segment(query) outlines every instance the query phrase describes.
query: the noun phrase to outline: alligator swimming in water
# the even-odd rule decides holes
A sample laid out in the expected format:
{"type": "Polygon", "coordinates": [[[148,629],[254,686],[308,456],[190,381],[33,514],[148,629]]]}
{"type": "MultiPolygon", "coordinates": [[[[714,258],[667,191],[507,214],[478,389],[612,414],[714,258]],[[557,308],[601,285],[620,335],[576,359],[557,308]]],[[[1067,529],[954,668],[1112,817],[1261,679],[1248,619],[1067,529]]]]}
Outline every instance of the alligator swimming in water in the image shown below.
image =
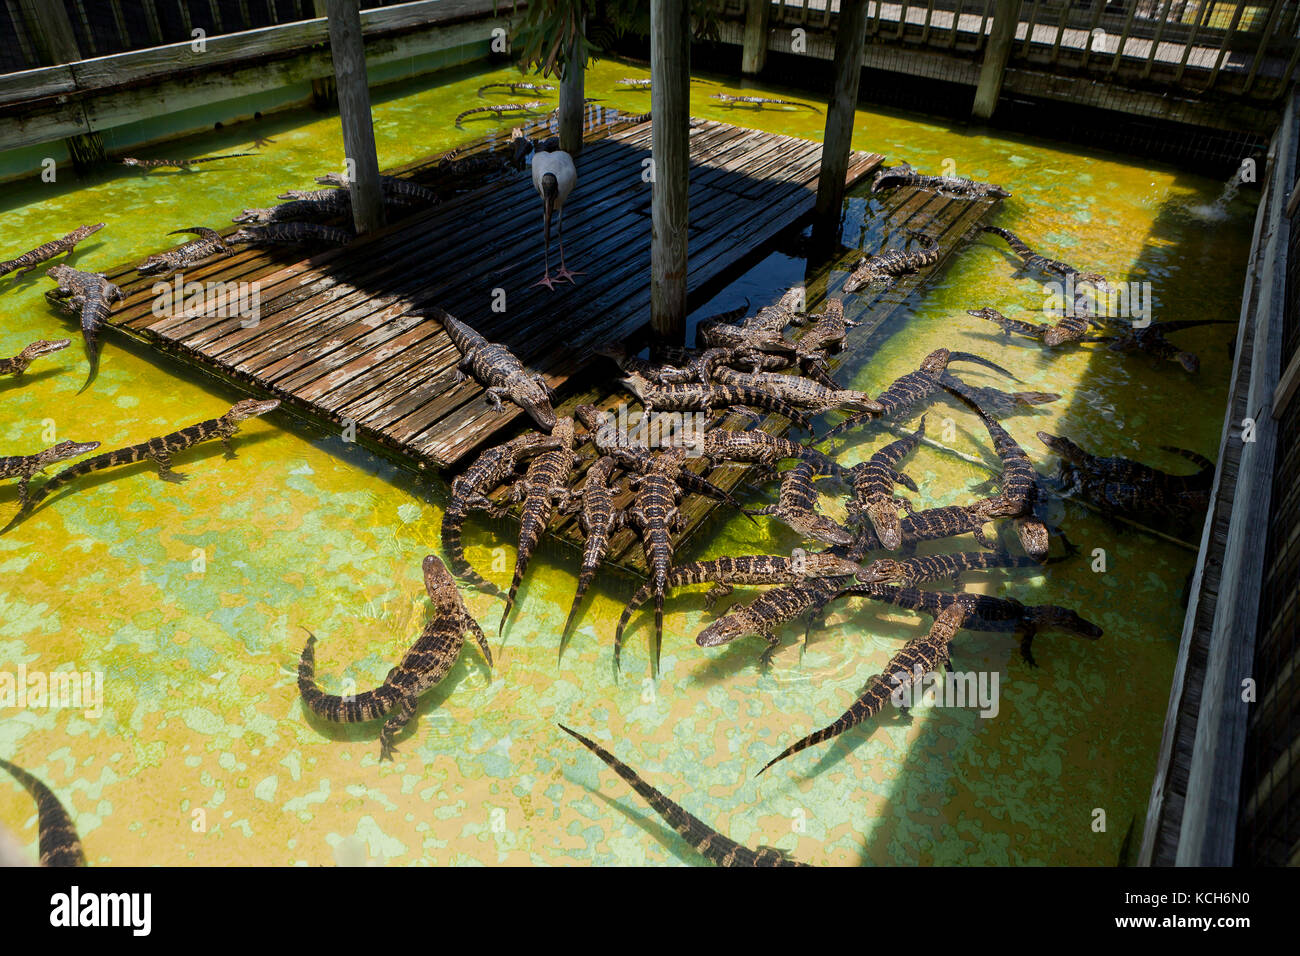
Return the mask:
{"type": "Polygon", "coordinates": [[[1054,606],[1026,606],[1015,600],[968,593],[943,593],[871,584],[857,584],[841,590],[836,597],[863,596],[927,614],[936,620],[926,636],[912,640],[890,660],[882,673],[872,678],[850,708],[833,723],[799,740],[770,761],[760,770],[761,774],[781,760],[811,746],[827,741],[882,711],[904,685],[912,684],[925,674],[938,671],[948,665],[950,644],[958,629],[974,631],[1013,632],[1021,637],[1020,648],[1027,665],[1036,666],[1030,646],[1038,630],[1054,627],[1094,641],[1102,636],[1102,629],[1068,609],[1054,606]]]}
{"type": "Polygon", "coordinates": [[[514,354],[505,345],[490,342],[473,329],[441,309],[432,309],[423,313],[441,322],[461,357],[456,369],[456,381],[463,381],[471,376],[483,387],[488,401],[497,412],[503,411],[502,395],[530,415],[540,428],[549,433],[556,423],[556,415],[551,405],[552,391],[541,374],[528,371],[514,354]]]}
{"type": "Polygon", "coordinates": [[[768,105],[778,105],[805,108],[820,113],[820,109],[812,105],[787,100],[752,96],[738,96],[721,93],[713,93],[710,98],[721,101],[731,109],[738,105],[751,105],[761,109],[768,105]]]}
{"type": "Polygon", "coordinates": [[[528,82],[494,82],[478,87],[477,95],[482,96],[485,91],[493,89],[503,89],[513,94],[521,92],[531,92],[535,93],[552,92],[557,88],[553,85],[528,82]]]}
{"type": "Polygon", "coordinates": [[[749,635],[762,636],[767,645],[759,657],[760,666],[767,667],[780,643],[776,629],[806,614],[809,621],[840,593],[847,578],[828,577],[811,579],[771,589],[749,604],[734,606],[698,634],[695,642],[702,647],[717,647],[749,635]]]}
{"type": "Polygon", "coordinates": [[[771,516],[807,538],[835,545],[846,545],[852,543],[853,537],[849,531],[816,510],[818,495],[813,478],[816,468],[812,461],[803,458],[795,467],[782,475],[777,503],[761,509],[757,513],[771,516]]]}
{"type": "Polygon", "coordinates": [[[641,540],[650,581],[649,585],[655,601],[655,639],[654,672],[658,674],[662,640],[663,604],[673,557],[671,534],[685,528],[685,518],[677,508],[683,492],[677,478],[683,470],[686,454],[684,449],[674,448],[665,451],[654,458],[649,469],[630,480],[636,496],[625,512],[627,523],[637,530],[641,540]]]}
{"type": "Polygon", "coordinates": [[[32,271],[39,265],[63,253],[72,251],[77,244],[104,227],[104,222],[91,225],[84,225],[60,238],[46,243],[15,258],[0,262],[0,277],[18,269],[18,276],[32,271]]]}
{"type": "Polygon", "coordinates": [[[527,458],[559,447],[560,439],[546,434],[527,433],[483,451],[470,466],[452,481],[450,498],[444,512],[441,529],[442,548],[449,556],[456,574],[470,581],[473,586],[493,596],[504,598],[505,594],[493,584],[482,578],[467,561],[464,555],[462,539],[462,525],[470,510],[484,510],[495,516],[503,515],[510,503],[495,504],[487,496],[496,488],[514,475],[519,464],[527,458]]]}
{"type": "Polygon", "coordinates": [[[635,772],[593,741],[559,723],[559,728],[576,739],[601,759],[638,793],[694,850],[715,864],[726,867],[791,867],[808,865],[791,859],[781,850],[768,846],[762,846],[755,851],[734,842],[722,835],[669,799],[661,792],[647,783],[635,772]]]}
{"type": "Polygon", "coordinates": [[[656,386],[637,373],[631,373],[620,379],[621,383],[636,395],[644,407],[646,414],[653,414],[656,410],[677,411],[700,411],[718,408],[734,408],[746,406],[780,414],[806,430],[811,428],[809,420],[802,412],[768,392],[731,385],[709,385],[698,383],[687,383],[656,386]]]}
{"type": "Polygon", "coordinates": [[[110,313],[113,304],[122,300],[124,295],[120,288],[106,279],[102,274],[81,272],[65,265],[60,264],[51,267],[46,274],[58,283],[58,288],[48,294],[53,300],[60,303],[71,312],[79,314],[79,319],[90,367],[84,390],[96,376],[99,355],[97,342],[98,332],[110,313]]]}
{"type": "Polygon", "coordinates": [[[872,194],[884,190],[910,186],[952,198],[965,199],[1006,198],[1012,194],[1001,186],[954,177],[925,175],[917,173],[910,165],[904,163],[888,169],[883,169],[875,174],[871,190],[872,194]]]}
{"type": "Polygon", "coordinates": [[[35,359],[62,350],[70,345],[70,339],[64,339],[55,341],[41,340],[34,341],[25,347],[16,355],[10,358],[0,359],[0,376],[17,375],[23,374],[35,359]]]}
{"type": "Polygon", "coordinates": [[[84,866],[86,862],[81,841],[69,814],[51,790],[34,776],[7,760],[0,759],[0,767],[7,771],[31,796],[36,802],[38,816],[39,862],[42,867],[75,867],[84,866]]]}
{"type": "Polygon", "coordinates": [[[567,508],[570,497],[568,485],[573,467],[582,460],[575,454],[575,438],[573,417],[558,418],[550,434],[559,441],[558,448],[545,450],[531,459],[523,479],[511,489],[511,500],[523,502],[515,568],[499,627],[499,635],[503,633],[505,625],[514,605],[516,594],[528,563],[557,506],[563,511],[567,508]]]}
{"type": "Polygon", "coordinates": [[[245,226],[226,237],[229,243],[258,243],[265,242],[288,243],[324,242],[336,245],[344,245],[356,238],[354,233],[347,229],[310,222],[270,222],[260,225],[245,226]]]}
{"type": "MultiPolygon", "coordinates": [[[[714,585],[705,595],[706,608],[712,609],[718,599],[731,593],[735,586],[791,584],[824,577],[850,577],[861,573],[864,569],[855,562],[828,552],[800,552],[790,556],[762,555],[727,557],[706,561],[692,562],[674,567],[669,574],[667,586],[671,588],[709,583],[714,585]]],[[[625,609],[617,625],[615,639],[615,665],[617,669],[620,660],[623,633],[633,614],[651,596],[651,587],[647,583],[637,591],[625,609]]]]}
{"type": "Polygon", "coordinates": [[[914,450],[924,435],[926,415],[916,431],[887,445],[850,471],[853,488],[853,498],[849,507],[850,519],[855,525],[869,520],[882,546],[889,550],[896,550],[903,544],[898,511],[901,506],[910,514],[914,511],[911,502],[894,494],[895,485],[903,485],[914,492],[918,490],[914,481],[897,469],[901,461],[914,450]]]}
{"type": "Polygon", "coordinates": [[[893,250],[859,259],[850,275],[846,279],[843,285],[844,293],[853,293],[866,286],[879,283],[888,286],[900,275],[914,272],[934,264],[939,258],[939,245],[936,239],[923,233],[908,230],[907,235],[921,243],[925,247],[915,252],[893,250]]]}
{"type": "Polygon", "coordinates": [[[1025,267],[1065,279],[1073,278],[1075,284],[1088,284],[1104,292],[1112,288],[1106,279],[1098,273],[1085,273],[1066,263],[1045,257],[1036,253],[1016,235],[1005,229],[994,226],[982,226],[981,231],[999,236],[1004,239],[1022,260],[1025,267]]]}
{"type": "Polygon", "coordinates": [[[230,410],[218,418],[203,421],[142,443],[110,451],[82,461],[54,475],[30,500],[33,506],[59,488],[78,477],[107,468],[148,460],[156,461],[160,480],[183,483],[189,476],[171,469],[171,456],[208,440],[218,439],[222,442],[227,460],[237,457],[230,441],[243,421],[269,413],[279,406],[279,400],[244,399],[232,406],[230,410]]]}
{"type": "Polygon", "coordinates": [[[0,456],[0,479],[19,477],[20,513],[29,508],[29,484],[32,478],[52,464],[85,454],[99,447],[100,442],[87,442],[83,443],[65,440],[36,454],[21,456],[0,456]]]}
{"type": "Polygon", "coordinates": [[[435,615],[378,688],[363,693],[340,696],[325,694],[315,682],[314,635],[310,634],[300,658],[298,684],[303,701],[312,712],[329,721],[350,723],[367,722],[389,715],[380,733],[381,761],[391,759],[395,751],[394,738],[416,714],[419,696],[441,683],[451,669],[464,644],[466,630],[473,634],[488,664],[492,667],[492,656],[484,633],[465,606],[454,579],[438,557],[428,554],[423,562],[424,583],[435,615]]]}
{"type": "Polygon", "coordinates": [[[975,552],[940,553],[902,559],[880,558],[867,565],[857,577],[865,584],[897,584],[912,586],[939,580],[951,580],[954,587],[959,586],[961,576],[964,572],[1006,568],[1041,568],[1043,563],[1036,558],[1016,555],[1003,551],[981,551],[975,552]]]}
{"type": "Polygon", "coordinates": [[[138,273],[143,276],[148,275],[168,274],[200,263],[216,255],[229,253],[233,251],[224,238],[216,231],[207,227],[197,226],[172,231],[167,235],[192,234],[201,237],[158,254],[152,255],[137,266],[138,273]]]}
{"type": "Polygon", "coordinates": [[[606,554],[610,537],[624,522],[624,514],[612,504],[618,487],[609,483],[617,464],[613,456],[603,455],[588,468],[582,487],[570,497],[580,501],[579,521],[584,537],[584,549],[581,561],[577,586],[570,611],[561,634],[561,655],[565,638],[574,623],[584,595],[606,554]]]}
{"type": "Polygon", "coordinates": [[[1165,338],[1166,334],[1197,326],[1220,324],[1237,325],[1237,320],[1192,320],[1152,323],[1139,329],[1130,323],[1102,317],[1101,321],[1105,329],[1115,334],[1098,336],[1097,340],[1109,342],[1108,349],[1115,351],[1140,351],[1159,359],[1177,362],[1188,372],[1195,373],[1199,370],[1199,358],[1193,353],[1180,349],[1165,338]]]}
{"type": "Polygon", "coordinates": [[[1096,323],[1076,309],[1073,314],[1064,315],[1056,324],[1032,323],[1007,318],[995,309],[983,308],[976,310],[967,310],[968,314],[978,318],[983,318],[998,324],[1006,336],[1016,333],[1041,341],[1050,348],[1071,342],[1095,342],[1105,340],[1102,336],[1088,334],[1088,326],[1096,323]]]}
{"type": "Polygon", "coordinates": [[[455,127],[460,128],[462,120],[472,115],[492,113],[499,121],[505,113],[534,112],[545,105],[542,101],[531,101],[526,103],[510,103],[476,107],[464,111],[455,117],[455,127]]]}
{"type": "Polygon", "coordinates": [[[999,419],[1011,416],[1024,409],[1057,401],[1061,398],[1060,394],[1040,392],[1004,392],[990,387],[972,386],[962,382],[946,370],[940,378],[941,383],[947,386],[963,388],[976,403],[994,417],[999,419]]]}
{"type": "Polygon", "coordinates": [[[252,153],[236,153],[202,158],[176,160],[170,159],[139,159],[132,157],[126,157],[121,160],[123,165],[146,169],[165,168],[169,167],[183,170],[188,172],[192,166],[213,161],[256,155],[252,153]]]}

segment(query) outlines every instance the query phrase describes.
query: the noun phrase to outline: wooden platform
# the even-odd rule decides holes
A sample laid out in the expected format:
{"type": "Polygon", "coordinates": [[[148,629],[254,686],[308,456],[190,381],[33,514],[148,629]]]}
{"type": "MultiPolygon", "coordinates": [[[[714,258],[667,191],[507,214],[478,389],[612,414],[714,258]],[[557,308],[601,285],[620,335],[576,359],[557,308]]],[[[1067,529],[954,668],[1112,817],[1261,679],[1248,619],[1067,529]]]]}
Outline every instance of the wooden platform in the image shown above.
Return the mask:
{"type": "MultiPolygon", "coordinates": [[[[644,174],[650,157],[650,122],[617,118],[592,124],[579,163],[579,183],[565,209],[567,264],[584,273],[575,284],[560,283],[554,292],[533,285],[542,272],[541,203],[525,171],[447,201],[359,240],[308,258],[283,248],[247,250],[186,272],[186,282],[259,282],[261,306],[258,324],[208,308],[161,316],[154,314],[153,280],[125,267],[108,273],[127,295],[110,320],[118,330],[192,366],[280,398],[301,415],[345,429],[419,467],[447,468],[516,427],[522,412],[509,403],[504,413],[494,412],[477,383],[453,381],[459,355],[439,322],[409,313],[428,306],[438,306],[514,352],[544,375],[562,397],[574,375],[592,365],[591,347],[630,336],[648,322],[651,183],[644,174]],[[504,294],[504,312],[492,309],[504,294]]],[[[694,297],[806,215],[813,207],[820,144],[710,121],[692,122],[688,289],[694,297]]],[[[847,179],[851,187],[874,170],[881,156],[854,154],[847,179]]],[[[438,174],[432,160],[395,171],[419,181],[438,174]]],[[[312,183],[285,182],[285,188],[314,188],[312,183]]]]}

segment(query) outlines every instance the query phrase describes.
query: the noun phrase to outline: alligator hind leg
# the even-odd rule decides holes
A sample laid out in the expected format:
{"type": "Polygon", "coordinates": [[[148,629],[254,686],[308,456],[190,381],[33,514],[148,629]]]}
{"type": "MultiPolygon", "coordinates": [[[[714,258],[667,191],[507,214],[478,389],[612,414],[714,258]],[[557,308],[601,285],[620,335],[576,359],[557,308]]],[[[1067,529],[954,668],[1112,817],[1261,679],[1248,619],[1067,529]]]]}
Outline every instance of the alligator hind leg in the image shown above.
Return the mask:
{"type": "Polygon", "coordinates": [[[222,435],[221,440],[224,450],[224,456],[227,460],[234,459],[238,457],[232,446],[231,436],[226,435],[222,435]]]}
{"type": "Polygon", "coordinates": [[[162,480],[176,483],[180,483],[189,480],[189,475],[177,472],[172,470],[170,455],[166,453],[158,453],[153,456],[159,467],[159,478],[162,480]]]}
{"type": "Polygon", "coordinates": [[[1038,666],[1032,652],[1032,643],[1036,633],[1036,629],[1032,627],[1027,627],[1022,631],[1019,649],[1022,658],[1028,666],[1033,667],[1038,666]]]}
{"type": "Polygon", "coordinates": [[[721,583],[716,583],[709,591],[705,592],[704,598],[706,607],[709,611],[713,609],[718,599],[731,593],[734,589],[731,584],[721,583]]]}
{"type": "Polygon", "coordinates": [[[380,761],[391,760],[396,749],[393,742],[395,737],[416,714],[416,698],[409,696],[403,697],[396,713],[391,716],[386,720],[380,735],[381,752],[380,761]]]}

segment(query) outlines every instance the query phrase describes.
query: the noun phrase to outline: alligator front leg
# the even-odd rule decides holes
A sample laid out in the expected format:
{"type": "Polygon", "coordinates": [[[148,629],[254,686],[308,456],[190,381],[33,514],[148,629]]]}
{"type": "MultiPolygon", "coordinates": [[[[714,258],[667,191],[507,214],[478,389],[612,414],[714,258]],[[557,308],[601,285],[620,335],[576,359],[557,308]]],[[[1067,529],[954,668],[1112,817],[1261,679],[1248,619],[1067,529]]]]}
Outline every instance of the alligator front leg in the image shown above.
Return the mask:
{"type": "Polygon", "coordinates": [[[380,735],[381,752],[380,761],[392,760],[396,749],[393,742],[395,737],[416,714],[417,705],[414,697],[406,696],[402,698],[396,712],[386,720],[380,735]]]}
{"type": "Polygon", "coordinates": [[[224,450],[224,458],[228,460],[235,459],[238,457],[233,448],[232,439],[233,435],[223,434],[220,437],[224,450]]]}
{"type": "Polygon", "coordinates": [[[765,670],[771,667],[773,657],[780,644],[779,639],[773,630],[761,631],[761,635],[768,644],[759,656],[760,667],[765,670]]]}
{"type": "Polygon", "coordinates": [[[503,411],[502,395],[509,396],[509,389],[499,386],[489,386],[486,390],[486,396],[495,411],[499,412],[503,411]]]}
{"type": "Polygon", "coordinates": [[[705,593],[704,597],[706,608],[711,611],[719,598],[726,596],[732,593],[734,589],[733,586],[727,583],[717,583],[705,593]]]}
{"type": "Polygon", "coordinates": [[[1036,667],[1038,666],[1032,653],[1032,643],[1036,634],[1036,628],[1026,625],[1022,631],[1021,639],[1019,648],[1021,656],[1025,663],[1031,667],[1036,667]]]}
{"type": "Polygon", "coordinates": [[[158,464],[159,468],[159,478],[162,480],[177,483],[181,483],[188,480],[190,476],[186,474],[180,473],[172,470],[171,463],[170,454],[165,452],[159,452],[152,456],[158,464]]]}
{"type": "Polygon", "coordinates": [[[900,485],[915,493],[919,493],[919,489],[915,482],[911,477],[900,471],[893,471],[892,478],[895,484],[900,485]]]}

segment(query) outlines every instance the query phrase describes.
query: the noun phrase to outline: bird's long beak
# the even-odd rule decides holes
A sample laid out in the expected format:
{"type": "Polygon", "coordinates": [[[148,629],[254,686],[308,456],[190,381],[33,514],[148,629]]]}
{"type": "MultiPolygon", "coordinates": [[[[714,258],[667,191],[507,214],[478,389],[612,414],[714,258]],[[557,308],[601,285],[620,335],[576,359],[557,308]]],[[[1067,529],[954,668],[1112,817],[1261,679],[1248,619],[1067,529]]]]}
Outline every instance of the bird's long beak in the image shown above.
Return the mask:
{"type": "Polygon", "coordinates": [[[546,242],[549,244],[549,233],[552,215],[554,208],[554,199],[551,195],[544,196],[544,226],[546,242]]]}

